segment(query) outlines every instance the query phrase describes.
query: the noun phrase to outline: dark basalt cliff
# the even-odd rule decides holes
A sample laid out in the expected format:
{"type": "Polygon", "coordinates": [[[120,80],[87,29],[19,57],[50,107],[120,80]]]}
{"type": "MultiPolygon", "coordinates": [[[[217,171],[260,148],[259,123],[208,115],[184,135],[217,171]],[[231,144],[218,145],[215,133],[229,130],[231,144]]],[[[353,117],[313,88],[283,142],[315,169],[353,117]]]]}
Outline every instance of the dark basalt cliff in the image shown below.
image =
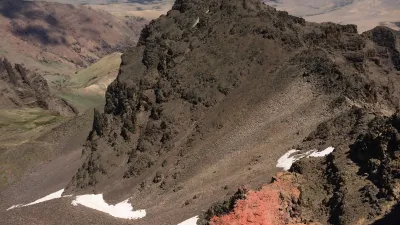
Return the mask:
{"type": "MultiPolygon", "coordinates": [[[[171,11],[152,22],[143,29],[138,45],[124,54],[119,76],[108,88],[104,113],[95,112],[93,127],[83,153],[87,159],[68,186],[68,191],[82,192],[88,189],[97,190],[110,190],[115,182],[127,180],[143,188],[147,186],[149,179],[163,189],[180,190],[175,184],[183,177],[187,168],[180,164],[207,135],[223,127],[222,120],[236,110],[246,109],[270,98],[272,93],[294,88],[293,83],[298,82],[312,89],[312,97],[323,98],[328,106],[327,122],[322,124],[298,146],[316,148],[329,144],[337,144],[337,157],[346,158],[351,145],[351,160],[355,167],[360,166],[360,171],[352,175],[367,173],[372,185],[378,187],[377,198],[393,191],[392,181],[396,175],[386,176],[388,180],[384,182],[377,181],[387,169],[375,171],[381,165],[389,166],[396,153],[363,154],[372,150],[362,144],[373,141],[369,128],[359,128],[366,125],[376,117],[389,116],[399,108],[399,34],[389,28],[378,27],[359,36],[355,25],[341,25],[330,23],[312,23],[276,10],[255,0],[177,0],[171,11]],[[258,89],[245,89],[258,84],[266,84],[258,89]],[[173,156],[179,158],[174,165],[168,159],[173,156]],[[359,126],[357,131],[351,132],[354,126],[359,126]],[[218,110],[218,120],[214,116],[218,110]]],[[[310,196],[304,210],[317,206],[324,212],[310,211],[307,218],[312,220],[313,215],[335,224],[349,224],[371,212],[361,210],[371,206],[365,203],[354,218],[349,219],[351,210],[340,206],[344,198],[329,195],[344,195],[341,178],[335,175],[345,163],[335,165],[331,156],[326,163],[317,164],[311,169],[306,166],[297,165],[297,173],[320,171],[321,176],[310,176],[310,183],[316,178],[326,177],[325,199],[315,199],[306,191],[302,197],[310,196]]],[[[382,125],[384,130],[392,130],[389,136],[394,138],[396,125],[382,125]]],[[[219,155],[230,149],[215,149],[203,153],[219,155]]],[[[367,195],[366,191],[356,190],[354,194],[367,195]]],[[[366,220],[381,214],[375,211],[366,220]]],[[[396,121],[396,115],[389,121],[396,121]]],[[[386,140],[389,144],[396,141],[386,140]]]]}
{"type": "Polygon", "coordinates": [[[38,74],[28,72],[22,65],[18,64],[12,65],[5,57],[0,63],[0,106],[5,109],[9,108],[34,107],[38,107],[47,110],[53,111],[61,115],[72,116],[78,113],[76,109],[64,100],[56,97],[51,94],[47,81],[42,76],[38,74]]]}

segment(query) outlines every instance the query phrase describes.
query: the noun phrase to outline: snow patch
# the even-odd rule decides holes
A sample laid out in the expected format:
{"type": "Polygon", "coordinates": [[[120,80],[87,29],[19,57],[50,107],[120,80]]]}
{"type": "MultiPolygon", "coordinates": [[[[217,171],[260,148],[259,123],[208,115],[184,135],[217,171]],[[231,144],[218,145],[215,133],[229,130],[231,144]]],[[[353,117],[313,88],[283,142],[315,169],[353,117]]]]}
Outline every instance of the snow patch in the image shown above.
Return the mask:
{"type": "Polygon", "coordinates": [[[208,10],[204,13],[208,14],[210,10],[208,10]]]}
{"type": "Polygon", "coordinates": [[[192,28],[196,27],[200,20],[200,18],[198,17],[192,26],[192,28]]]}
{"type": "Polygon", "coordinates": [[[132,204],[128,203],[129,199],[126,200],[115,205],[110,205],[105,202],[103,198],[103,194],[93,195],[95,194],[85,195],[77,196],[76,199],[71,202],[72,205],[76,206],[80,205],[106,213],[112,216],[117,218],[128,219],[137,219],[142,218],[146,216],[146,210],[139,210],[133,211],[132,204]]]}
{"type": "Polygon", "coordinates": [[[310,157],[323,157],[330,154],[334,151],[334,148],[333,147],[329,147],[324,150],[319,152],[317,150],[313,150],[315,151],[308,156],[310,157]]]}
{"type": "Polygon", "coordinates": [[[299,150],[297,150],[293,149],[284,154],[283,156],[278,159],[276,167],[281,168],[283,168],[285,170],[289,170],[291,168],[292,164],[298,160],[297,155],[291,156],[292,155],[297,152],[299,152],[299,150]]]}
{"type": "MultiPolygon", "coordinates": [[[[128,203],[129,199],[121,202],[115,205],[110,205],[105,202],[103,198],[103,194],[94,195],[95,194],[84,195],[76,196],[75,200],[70,203],[75,206],[82,205],[86,207],[94,209],[108,214],[114,217],[126,219],[137,219],[142,218],[146,216],[146,210],[141,210],[133,211],[132,204],[128,203]]],[[[68,195],[62,196],[64,189],[48,195],[33,202],[26,204],[22,204],[14,205],[8,208],[7,211],[13,209],[22,207],[29,206],[47,201],[64,197],[72,197],[72,195],[68,195]]]]}
{"type": "Polygon", "coordinates": [[[182,222],[177,225],[196,225],[199,218],[199,216],[194,216],[196,217],[193,217],[182,222]]]}
{"type": "Polygon", "coordinates": [[[8,208],[7,211],[11,210],[15,208],[19,208],[25,206],[22,204],[16,204],[18,205],[14,205],[8,208]]]}
{"type": "Polygon", "coordinates": [[[276,167],[281,168],[285,170],[289,170],[294,162],[295,162],[305,157],[307,158],[312,157],[323,157],[330,154],[334,151],[334,147],[329,147],[322,151],[315,150],[311,150],[304,153],[297,153],[301,151],[294,149],[293,149],[284,154],[283,156],[278,159],[276,167]]]}
{"type": "Polygon", "coordinates": [[[64,191],[64,189],[62,189],[58,191],[48,195],[33,202],[26,204],[22,204],[14,205],[8,208],[7,211],[13,209],[17,208],[24,207],[40,203],[55,199],[63,197],[70,197],[71,195],[66,196],[62,196],[62,194],[64,191]]]}

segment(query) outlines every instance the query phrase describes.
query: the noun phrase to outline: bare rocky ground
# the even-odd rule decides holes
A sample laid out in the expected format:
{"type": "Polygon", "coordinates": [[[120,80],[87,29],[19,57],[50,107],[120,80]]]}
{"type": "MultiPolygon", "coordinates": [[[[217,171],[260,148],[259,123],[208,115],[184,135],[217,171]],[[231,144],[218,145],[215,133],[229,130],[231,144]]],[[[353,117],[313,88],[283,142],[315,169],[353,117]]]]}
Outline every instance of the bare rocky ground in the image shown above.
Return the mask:
{"type": "MultiPolygon", "coordinates": [[[[229,198],[243,185],[256,189],[269,182],[278,170],[275,166],[278,158],[293,147],[304,150],[334,146],[336,150],[331,156],[318,160],[305,159],[294,166],[291,173],[301,178],[301,182],[293,181],[300,192],[295,218],[303,224],[378,224],[391,219],[390,209],[398,203],[397,156],[398,117],[396,113],[399,107],[399,36],[397,32],[385,27],[378,27],[359,36],[355,25],[317,24],[278,11],[255,0],[242,1],[238,0],[178,0],[168,14],[154,21],[143,30],[137,47],[124,54],[119,76],[108,88],[104,113],[95,112],[92,129],[83,150],[83,163],[70,181],[65,177],[50,193],[67,184],[67,193],[104,193],[106,200],[112,204],[131,196],[134,209],[147,209],[147,217],[133,221],[116,220],[88,209],[71,206],[66,198],[6,212],[1,215],[6,224],[34,223],[39,224],[83,224],[174,224],[205,212],[216,202],[229,198]]],[[[40,181],[45,187],[47,181],[40,181]]]]}

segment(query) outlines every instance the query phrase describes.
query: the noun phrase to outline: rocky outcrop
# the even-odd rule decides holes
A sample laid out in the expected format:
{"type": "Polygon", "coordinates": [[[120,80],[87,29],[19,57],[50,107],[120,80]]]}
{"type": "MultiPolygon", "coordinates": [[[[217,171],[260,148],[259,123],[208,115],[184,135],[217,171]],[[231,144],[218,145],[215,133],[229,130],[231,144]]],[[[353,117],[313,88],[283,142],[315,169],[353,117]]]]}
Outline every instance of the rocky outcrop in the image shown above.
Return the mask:
{"type": "Polygon", "coordinates": [[[38,107],[58,113],[62,115],[69,116],[77,114],[78,112],[74,107],[64,100],[57,98],[51,94],[47,81],[39,74],[29,73],[22,65],[18,64],[12,65],[5,57],[0,63],[0,105],[4,108],[38,107]]]}
{"type": "Polygon", "coordinates": [[[354,143],[350,147],[350,157],[359,167],[358,173],[363,175],[374,184],[370,189],[374,190],[376,199],[385,199],[396,204],[399,199],[399,186],[400,188],[399,171],[400,162],[399,160],[400,148],[399,143],[400,145],[400,115],[397,113],[388,118],[380,117],[374,118],[368,125],[368,131],[358,137],[354,143]]]}
{"type": "Polygon", "coordinates": [[[240,191],[241,195],[240,199],[234,197],[235,201],[230,204],[230,208],[223,213],[219,212],[215,213],[213,210],[216,206],[209,210],[205,215],[205,220],[201,219],[197,224],[223,225],[240,224],[246,225],[249,224],[280,225],[318,225],[319,223],[303,221],[300,215],[300,191],[299,186],[301,182],[301,177],[288,173],[278,173],[273,179],[273,183],[266,185],[257,191],[247,190],[246,192],[240,191]]]}

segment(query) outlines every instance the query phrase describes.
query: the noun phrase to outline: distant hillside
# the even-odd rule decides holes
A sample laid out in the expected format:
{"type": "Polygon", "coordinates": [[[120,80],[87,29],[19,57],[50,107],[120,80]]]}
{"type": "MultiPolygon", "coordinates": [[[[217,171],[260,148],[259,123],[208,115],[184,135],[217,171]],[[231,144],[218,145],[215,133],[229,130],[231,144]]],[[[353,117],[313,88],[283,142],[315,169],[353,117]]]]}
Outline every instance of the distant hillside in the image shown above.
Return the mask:
{"type": "Polygon", "coordinates": [[[81,5],[90,5],[92,8],[99,9],[106,11],[118,17],[123,18],[133,16],[139,17],[147,19],[153,19],[158,18],[161,14],[165,14],[172,6],[175,1],[173,0],[44,0],[50,2],[54,2],[81,5]]]}
{"type": "Polygon", "coordinates": [[[123,3],[97,4],[91,4],[91,8],[92,7],[96,9],[100,9],[108,12],[118,17],[123,18],[132,16],[144,18],[148,20],[155,19],[159,17],[160,15],[165,14],[169,10],[170,10],[172,6],[175,1],[173,0],[152,0],[148,1],[138,0],[132,0],[124,4],[123,3]]]}
{"type": "Polygon", "coordinates": [[[393,29],[400,30],[399,20],[400,22],[400,5],[399,1],[393,0],[380,0],[376,1],[364,0],[317,0],[309,1],[287,0],[260,0],[263,2],[280,10],[288,11],[290,14],[302,17],[308,21],[317,22],[333,22],[343,24],[356,24],[360,33],[380,25],[384,25],[393,29]]]}
{"type": "MultiPolygon", "coordinates": [[[[147,3],[159,2],[163,0],[45,0],[43,1],[50,2],[54,2],[66,4],[100,4],[119,3],[124,3],[131,2],[138,3],[142,3],[149,4],[147,3]]],[[[33,1],[41,1],[39,0],[30,0],[33,1]]]]}
{"type": "Polygon", "coordinates": [[[13,62],[18,63],[22,63],[31,70],[39,70],[44,75],[64,75],[72,73],[88,66],[100,59],[101,57],[121,49],[125,46],[135,44],[138,38],[139,33],[146,21],[132,17],[123,19],[117,18],[106,12],[99,10],[95,10],[89,7],[45,2],[31,2],[4,0],[0,0],[0,28],[2,31],[0,35],[0,55],[7,57],[13,62]]]}

